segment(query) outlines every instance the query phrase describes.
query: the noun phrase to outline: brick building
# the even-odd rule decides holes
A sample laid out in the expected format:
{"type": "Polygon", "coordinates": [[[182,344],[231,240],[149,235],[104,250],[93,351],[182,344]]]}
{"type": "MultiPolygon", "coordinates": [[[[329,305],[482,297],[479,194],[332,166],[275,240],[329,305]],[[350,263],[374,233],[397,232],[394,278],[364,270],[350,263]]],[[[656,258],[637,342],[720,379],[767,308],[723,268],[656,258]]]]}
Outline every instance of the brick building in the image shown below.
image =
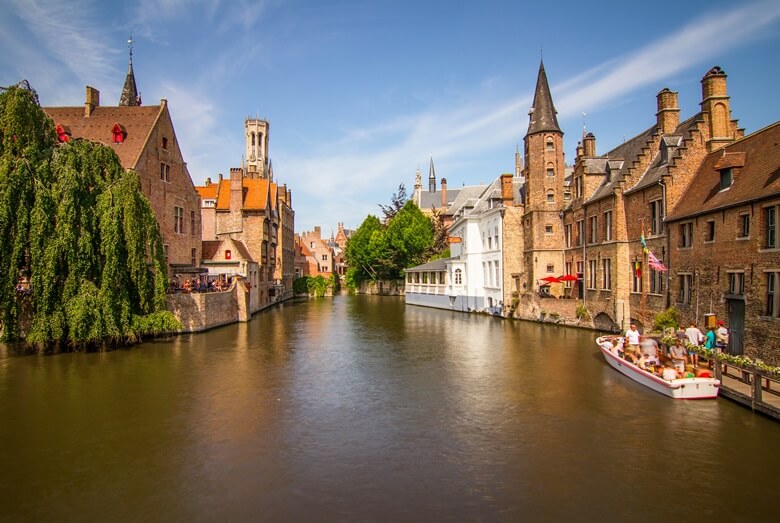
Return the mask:
{"type": "Polygon", "coordinates": [[[249,118],[245,122],[245,136],[249,158],[243,167],[230,169],[230,177],[225,179],[220,175],[216,184],[207,179],[204,186],[197,187],[202,202],[201,213],[203,224],[202,241],[226,240],[230,239],[243,245],[252,261],[258,265],[257,275],[241,274],[250,284],[250,301],[253,312],[291,294],[292,288],[294,251],[293,247],[294,215],[291,191],[285,186],[280,186],[273,181],[273,170],[267,155],[268,135],[268,122],[249,118]]]}
{"type": "Polygon", "coordinates": [[[669,237],[668,243],[671,254],[669,297],[686,321],[701,321],[705,313],[713,313],[719,318],[725,318],[730,329],[729,352],[762,359],[774,365],[780,365],[780,233],[778,227],[780,206],[780,121],[768,127],[730,143],[722,141],[700,163],[684,193],[667,218],[669,237]]]}
{"type": "Polygon", "coordinates": [[[60,141],[76,138],[85,139],[111,147],[116,153],[123,167],[136,172],[140,180],[142,190],[154,210],[162,235],[170,274],[199,272],[199,262],[201,255],[201,228],[200,201],[180,149],[166,99],[161,100],[159,105],[143,106],[137,89],[133,71],[131,50],[128,72],[118,106],[101,106],[99,90],[86,86],[86,98],[83,106],[67,107],[47,107],[43,109],[53,121],[60,141]]]}
{"type": "Polygon", "coordinates": [[[316,226],[313,231],[304,232],[295,236],[296,250],[296,254],[295,271],[296,277],[308,276],[315,277],[320,275],[326,278],[335,272],[335,259],[333,250],[327,241],[322,238],[321,231],[321,227],[316,226]]]}

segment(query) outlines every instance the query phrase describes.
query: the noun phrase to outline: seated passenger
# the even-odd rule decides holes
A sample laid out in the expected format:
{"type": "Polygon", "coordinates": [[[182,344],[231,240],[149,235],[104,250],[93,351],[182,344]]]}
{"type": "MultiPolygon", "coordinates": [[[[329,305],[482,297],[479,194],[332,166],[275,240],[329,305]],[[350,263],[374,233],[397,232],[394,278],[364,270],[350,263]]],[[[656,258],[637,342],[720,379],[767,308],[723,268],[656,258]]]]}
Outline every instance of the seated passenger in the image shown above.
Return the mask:
{"type": "Polygon", "coordinates": [[[679,341],[675,341],[669,348],[670,356],[674,365],[676,369],[681,371],[684,370],[686,364],[688,363],[687,352],[684,346],[679,341]]]}
{"type": "Polygon", "coordinates": [[[673,367],[669,366],[662,368],[662,377],[664,380],[671,381],[678,378],[678,373],[673,367]]]}

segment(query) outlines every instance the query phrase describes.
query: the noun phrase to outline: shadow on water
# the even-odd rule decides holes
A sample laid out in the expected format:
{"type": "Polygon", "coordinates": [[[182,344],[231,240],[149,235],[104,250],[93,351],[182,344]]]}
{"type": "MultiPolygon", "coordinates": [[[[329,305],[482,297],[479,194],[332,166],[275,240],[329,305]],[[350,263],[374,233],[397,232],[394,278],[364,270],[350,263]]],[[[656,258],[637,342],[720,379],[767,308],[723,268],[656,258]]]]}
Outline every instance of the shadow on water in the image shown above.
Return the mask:
{"type": "Polygon", "coordinates": [[[602,360],[590,331],[409,306],[397,297],[345,296],[295,302],[256,315],[251,322],[108,353],[70,354],[54,357],[20,356],[5,348],[0,353],[0,487],[9,503],[0,504],[1,520],[216,520],[582,520],[654,521],[671,518],[761,521],[772,515],[780,435],[777,424],[726,401],[676,402],[648,390],[616,372],[602,360]]]}

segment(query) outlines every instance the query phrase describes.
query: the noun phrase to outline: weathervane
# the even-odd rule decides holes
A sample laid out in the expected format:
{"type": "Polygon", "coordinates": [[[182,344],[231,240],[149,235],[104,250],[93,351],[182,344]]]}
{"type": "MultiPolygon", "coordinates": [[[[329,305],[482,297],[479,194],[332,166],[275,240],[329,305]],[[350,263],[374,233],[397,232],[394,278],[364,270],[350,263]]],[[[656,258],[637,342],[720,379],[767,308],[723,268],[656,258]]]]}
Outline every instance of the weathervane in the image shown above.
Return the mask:
{"type": "Polygon", "coordinates": [[[131,34],[128,40],[128,45],[130,62],[132,65],[133,47],[133,41],[132,36],[131,34]]]}

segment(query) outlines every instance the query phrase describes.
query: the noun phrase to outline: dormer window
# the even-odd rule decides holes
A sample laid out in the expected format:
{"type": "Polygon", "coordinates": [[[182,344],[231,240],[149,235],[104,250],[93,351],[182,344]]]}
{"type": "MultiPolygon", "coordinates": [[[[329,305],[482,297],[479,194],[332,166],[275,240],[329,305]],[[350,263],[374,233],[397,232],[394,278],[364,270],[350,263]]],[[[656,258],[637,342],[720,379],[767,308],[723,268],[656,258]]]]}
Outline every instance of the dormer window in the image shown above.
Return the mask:
{"type": "Polygon", "coordinates": [[[668,164],[669,161],[672,155],[673,149],[679,147],[681,144],[682,137],[670,135],[671,136],[664,136],[661,140],[660,146],[661,164],[668,164]]]}
{"type": "Polygon", "coordinates": [[[733,182],[733,172],[732,168],[727,168],[720,170],[720,191],[730,188],[733,182]]]}
{"type": "Polygon", "coordinates": [[[116,122],[112,129],[113,140],[112,140],[114,144],[119,144],[123,143],[127,135],[127,132],[124,127],[117,123],[116,122]]]}
{"type": "Polygon", "coordinates": [[[57,135],[58,142],[65,143],[69,142],[71,137],[71,133],[69,129],[65,126],[61,124],[56,124],[55,131],[57,135]]]}

